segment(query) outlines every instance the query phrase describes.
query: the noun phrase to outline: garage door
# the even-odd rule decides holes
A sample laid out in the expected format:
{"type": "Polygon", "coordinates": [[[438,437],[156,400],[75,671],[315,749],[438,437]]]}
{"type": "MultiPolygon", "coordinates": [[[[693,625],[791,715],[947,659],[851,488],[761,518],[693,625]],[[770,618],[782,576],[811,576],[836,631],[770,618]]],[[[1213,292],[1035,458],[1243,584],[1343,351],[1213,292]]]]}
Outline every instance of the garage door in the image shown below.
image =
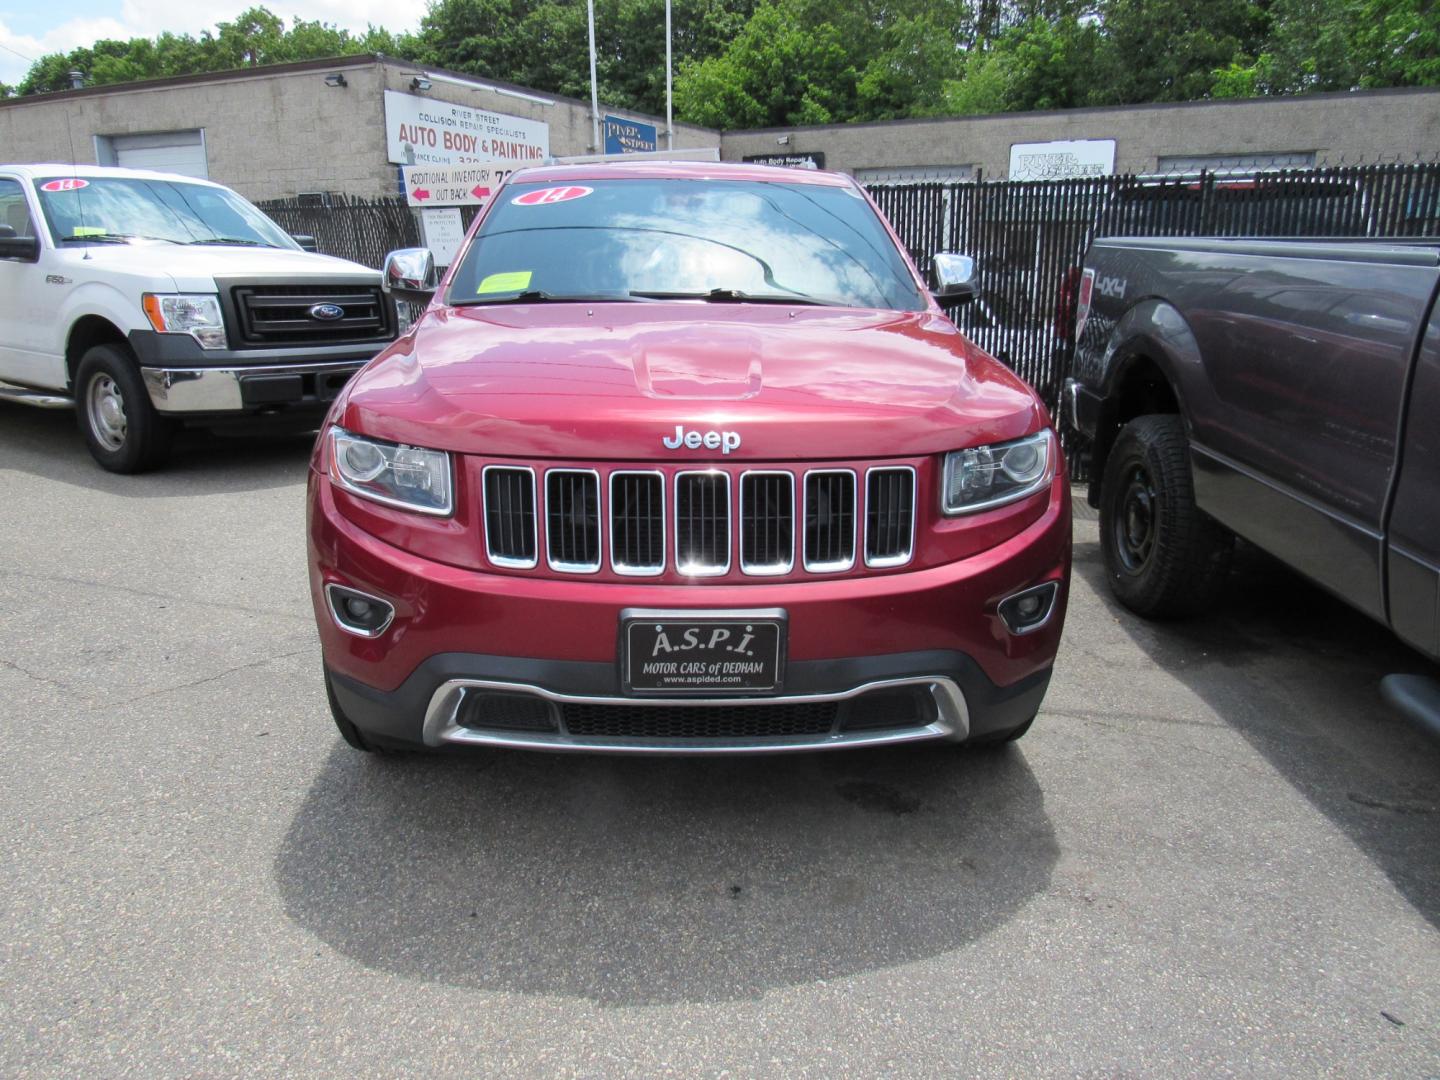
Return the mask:
{"type": "Polygon", "coordinates": [[[201,178],[208,178],[205,150],[202,131],[190,131],[143,134],[144,135],[111,136],[110,141],[115,164],[122,167],[168,172],[201,178]]]}

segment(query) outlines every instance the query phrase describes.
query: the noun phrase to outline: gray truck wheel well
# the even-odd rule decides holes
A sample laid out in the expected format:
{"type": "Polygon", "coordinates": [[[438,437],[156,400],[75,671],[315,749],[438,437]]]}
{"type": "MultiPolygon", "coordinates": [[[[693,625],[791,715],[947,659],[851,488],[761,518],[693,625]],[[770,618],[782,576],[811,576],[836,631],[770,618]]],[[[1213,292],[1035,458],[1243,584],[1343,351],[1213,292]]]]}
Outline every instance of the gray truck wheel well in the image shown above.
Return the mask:
{"type": "Polygon", "coordinates": [[[1154,414],[1177,414],[1181,411],[1174,389],[1158,364],[1148,356],[1138,354],[1126,361],[1100,413],[1090,457],[1090,485],[1088,501],[1093,505],[1098,505],[1099,490],[1109,452],[1120,430],[1129,422],[1139,416],[1154,414]]]}
{"type": "Polygon", "coordinates": [[[126,337],[116,326],[103,317],[88,315],[79,319],[71,329],[67,342],[66,355],[67,379],[72,387],[81,360],[87,351],[94,346],[104,344],[126,345],[126,337]]]}

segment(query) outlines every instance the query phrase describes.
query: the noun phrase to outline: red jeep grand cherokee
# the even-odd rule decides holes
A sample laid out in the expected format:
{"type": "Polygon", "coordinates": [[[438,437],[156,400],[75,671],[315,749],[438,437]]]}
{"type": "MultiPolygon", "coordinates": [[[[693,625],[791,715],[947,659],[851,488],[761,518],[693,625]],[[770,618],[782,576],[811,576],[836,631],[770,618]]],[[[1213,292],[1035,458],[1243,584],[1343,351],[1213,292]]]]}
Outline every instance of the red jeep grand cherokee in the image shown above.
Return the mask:
{"type": "MultiPolygon", "coordinates": [[[[332,409],[309,475],[309,575],[334,719],[352,747],[484,745],[554,750],[724,753],[1015,739],[1030,725],[1046,690],[1062,627],[1070,562],[1070,501],[1059,449],[1042,404],[1023,382],[956,332],[865,192],[846,176],[747,166],[643,164],[521,170],[493,198],[421,319],[350,382],[332,409]]],[[[411,250],[387,259],[386,283],[403,296],[435,290],[427,252],[411,250]]],[[[968,291],[968,259],[939,257],[943,294],[968,291]]]]}

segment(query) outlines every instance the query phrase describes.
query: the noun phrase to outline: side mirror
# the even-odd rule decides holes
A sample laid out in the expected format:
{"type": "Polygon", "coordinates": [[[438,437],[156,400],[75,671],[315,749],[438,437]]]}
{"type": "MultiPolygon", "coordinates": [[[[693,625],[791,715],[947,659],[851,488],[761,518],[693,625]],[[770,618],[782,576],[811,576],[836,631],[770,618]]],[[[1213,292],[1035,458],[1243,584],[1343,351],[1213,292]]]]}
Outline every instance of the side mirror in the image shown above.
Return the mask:
{"type": "Polygon", "coordinates": [[[427,248],[410,248],[390,252],[385,258],[382,270],[382,290],[400,299],[428,304],[438,286],[438,277],[432,252],[427,248]]]}
{"type": "Polygon", "coordinates": [[[975,278],[975,262],[972,257],[953,253],[936,253],[932,261],[935,283],[932,294],[942,306],[964,303],[974,299],[978,294],[975,278]]]}
{"type": "Polygon", "coordinates": [[[38,237],[28,236],[22,237],[16,235],[12,226],[0,226],[0,259],[12,259],[28,262],[35,262],[39,260],[40,242],[38,237]]]}
{"type": "Polygon", "coordinates": [[[291,234],[291,239],[295,241],[303,250],[313,253],[318,253],[318,246],[316,238],[312,235],[304,234],[291,234]]]}

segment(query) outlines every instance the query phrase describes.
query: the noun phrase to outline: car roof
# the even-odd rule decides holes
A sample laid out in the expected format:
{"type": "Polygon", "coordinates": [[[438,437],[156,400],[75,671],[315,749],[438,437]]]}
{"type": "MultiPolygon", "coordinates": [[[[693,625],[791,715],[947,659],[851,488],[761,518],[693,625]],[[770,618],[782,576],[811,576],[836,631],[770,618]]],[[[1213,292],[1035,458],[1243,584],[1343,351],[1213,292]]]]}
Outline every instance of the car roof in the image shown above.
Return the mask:
{"type": "Polygon", "coordinates": [[[140,170],[106,166],[53,163],[28,163],[24,164],[0,164],[0,170],[31,179],[42,177],[120,178],[192,183],[215,187],[221,186],[210,181],[182,174],[147,170],[140,170]]]}
{"type": "Polygon", "coordinates": [[[648,160],[635,162],[596,162],[580,164],[542,166],[519,170],[510,177],[510,183],[571,183],[589,180],[628,179],[719,180],[802,184],[848,188],[853,182],[845,174],[809,169],[729,162],[658,161],[648,160]]]}

